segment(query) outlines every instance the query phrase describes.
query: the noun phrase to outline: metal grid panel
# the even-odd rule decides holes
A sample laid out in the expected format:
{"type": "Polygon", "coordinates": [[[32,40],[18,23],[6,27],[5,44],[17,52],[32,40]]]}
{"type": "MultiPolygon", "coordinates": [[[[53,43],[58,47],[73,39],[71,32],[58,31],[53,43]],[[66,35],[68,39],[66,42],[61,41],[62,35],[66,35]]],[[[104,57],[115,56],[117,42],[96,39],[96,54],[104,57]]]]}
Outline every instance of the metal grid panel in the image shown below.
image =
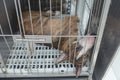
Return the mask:
{"type": "MultiPolygon", "coordinates": [[[[34,44],[34,50],[32,51],[35,51],[31,54],[27,54],[29,53],[29,49],[28,44],[27,42],[16,42],[13,46],[11,52],[7,61],[7,65],[6,63],[7,69],[7,73],[73,73],[75,72],[75,68],[73,64],[66,62],[68,61],[64,62],[63,62],[59,64],[55,64],[55,60],[60,56],[59,51],[60,50],[52,49],[48,48],[50,47],[40,45],[38,44],[34,44]]],[[[88,67],[84,67],[83,70],[84,72],[87,71],[88,67]]]]}

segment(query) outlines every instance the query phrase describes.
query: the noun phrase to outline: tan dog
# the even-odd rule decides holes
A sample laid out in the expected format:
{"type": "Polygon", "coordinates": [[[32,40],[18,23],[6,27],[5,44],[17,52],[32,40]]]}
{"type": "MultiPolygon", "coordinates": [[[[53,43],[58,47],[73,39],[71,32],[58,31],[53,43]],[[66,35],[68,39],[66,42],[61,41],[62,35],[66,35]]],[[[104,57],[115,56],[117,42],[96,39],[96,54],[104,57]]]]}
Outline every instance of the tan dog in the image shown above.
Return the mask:
{"type": "Polygon", "coordinates": [[[32,18],[33,30],[33,34],[32,31],[30,20],[29,12],[23,12],[24,24],[25,29],[25,33],[28,35],[33,35],[31,34],[38,35],[46,35],[61,36],[59,37],[53,37],[52,39],[53,47],[57,49],[58,48],[59,38],[61,38],[61,39],[60,43],[59,48],[62,52],[61,56],[58,59],[56,63],[62,62],[62,61],[66,60],[70,60],[71,63],[75,63],[74,64],[76,67],[76,76],[78,76],[81,70],[82,66],[82,64],[85,64],[88,59],[89,56],[87,55],[80,57],[77,61],[75,58],[77,57],[78,53],[81,49],[78,50],[78,52],[76,52],[76,47],[80,47],[75,45],[77,44],[73,44],[73,42],[77,41],[77,37],[61,37],[64,36],[68,36],[73,35],[71,36],[76,36],[78,35],[78,31],[77,24],[79,21],[78,17],[74,16],[69,17],[71,16],[66,17],[63,19],[62,20],[53,18],[51,20],[50,17],[46,17],[47,14],[47,16],[50,15],[43,12],[41,12],[42,18],[40,17],[40,13],[37,11],[32,11],[32,18]],[[83,58],[85,58],[84,60],[83,62],[83,58]]]}
{"type": "MultiPolygon", "coordinates": [[[[46,35],[61,36],[59,35],[63,36],[61,35],[67,36],[72,35],[76,35],[78,34],[77,30],[78,32],[77,24],[79,20],[78,19],[76,16],[66,17],[64,17],[66,18],[62,20],[53,18],[51,20],[50,17],[46,17],[46,16],[48,13],[46,14],[45,12],[41,12],[42,18],[40,18],[40,12],[38,11],[33,11],[31,12],[32,16],[32,25],[31,24],[29,12],[27,11],[28,12],[23,12],[23,18],[24,24],[25,34],[30,35],[34,34],[35,35],[46,35]],[[31,26],[33,25],[33,27],[31,26]],[[32,31],[33,28],[33,32],[32,31]]],[[[53,37],[52,42],[53,40],[53,44],[54,44],[58,43],[59,39],[59,37],[53,37]]],[[[62,38],[62,40],[69,39],[67,38],[62,38]]],[[[64,41],[61,41],[62,44],[64,41]]],[[[55,46],[57,45],[52,45],[55,46]]],[[[56,48],[58,47],[53,47],[56,48]]]]}

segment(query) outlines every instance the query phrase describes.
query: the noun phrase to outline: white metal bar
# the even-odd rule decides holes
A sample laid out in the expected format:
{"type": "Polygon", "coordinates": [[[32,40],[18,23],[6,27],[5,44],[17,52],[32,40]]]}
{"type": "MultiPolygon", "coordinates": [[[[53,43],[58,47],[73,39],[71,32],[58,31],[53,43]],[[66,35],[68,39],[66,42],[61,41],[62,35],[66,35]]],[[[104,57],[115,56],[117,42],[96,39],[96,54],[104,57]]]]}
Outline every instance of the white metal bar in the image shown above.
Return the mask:
{"type": "MultiPolygon", "coordinates": [[[[31,9],[30,0],[28,0],[28,4],[30,17],[30,22],[32,31],[32,35],[34,35],[34,29],[33,31],[34,26],[33,28],[32,18],[31,9]]],[[[31,47],[32,45],[32,49],[30,49],[33,54],[34,50],[33,41],[31,47]]]]}
{"type": "Polygon", "coordinates": [[[7,8],[5,0],[3,0],[3,2],[5,9],[6,14],[8,23],[10,30],[11,34],[13,34],[11,25],[9,17],[7,8]]]}
{"type": "Polygon", "coordinates": [[[88,4],[87,0],[85,0],[85,2],[90,12],[91,9],[90,4],[88,4]]]}
{"type": "Polygon", "coordinates": [[[61,41],[62,29],[62,2],[64,1],[61,0],[60,2],[61,10],[61,14],[60,18],[61,20],[60,25],[60,29],[59,40],[58,44],[58,48],[59,50],[61,41]]]}
{"type": "Polygon", "coordinates": [[[100,45],[102,38],[105,26],[105,25],[107,18],[110,6],[111,2],[111,0],[105,0],[102,8],[102,13],[100,21],[98,33],[99,33],[98,36],[97,41],[95,46],[94,53],[92,56],[92,61],[91,59],[92,63],[90,69],[90,74],[89,79],[92,79],[92,75],[95,67],[96,61],[98,54],[99,48],[100,50],[100,45]]]}
{"type": "MultiPolygon", "coordinates": [[[[70,16],[69,23],[69,61],[70,63],[71,55],[71,44],[70,39],[71,41],[70,37],[71,33],[70,35],[71,31],[71,7],[70,9],[70,13],[69,18],[70,16]]],[[[72,2],[72,1],[71,0],[71,2],[72,2]]],[[[69,69],[69,68],[68,67],[68,69],[69,69]]]]}
{"type": "Polygon", "coordinates": [[[43,65],[44,69],[44,73],[46,73],[45,64],[46,64],[45,61],[45,54],[43,50],[43,46],[41,46],[41,49],[44,57],[43,58],[43,63],[44,67],[43,65]]]}
{"type": "MultiPolygon", "coordinates": [[[[27,64],[25,65],[27,65],[27,69],[28,73],[30,73],[29,69],[30,71],[30,67],[29,63],[30,65],[29,57],[29,40],[27,44],[28,44],[27,46],[27,50],[26,59],[25,59],[27,64]],[[27,58],[28,56],[28,60],[27,58]]],[[[25,53],[25,50],[24,51],[25,53]]]]}
{"type": "MultiPolygon", "coordinates": [[[[25,32],[23,20],[21,8],[20,1],[18,0],[18,2],[20,14],[21,20],[22,22],[23,32],[25,36],[25,32]]],[[[29,54],[27,55],[26,53],[26,58],[28,57],[28,60],[26,59],[27,63],[28,63],[27,66],[28,73],[30,73],[30,60],[29,62],[30,58],[29,60],[30,56],[29,54]]],[[[28,50],[27,51],[28,54],[29,53],[28,49],[29,50],[27,47],[28,50]]],[[[23,44],[23,40],[22,38],[22,42],[23,44]]],[[[29,40],[28,43],[29,45],[29,40]]],[[[30,8],[30,7],[29,6],[29,8],[30,8]]],[[[24,51],[25,53],[25,50],[24,51]]]]}
{"type": "Polygon", "coordinates": [[[99,7],[102,7],[99,5],[101,5],[100,1],[101,3],[101,0],[100,0],[96,1],[95,11],[94,16],[95,17],[97,17],[97,12],[100,12],[99,7]]]}
{"type": "MultiPolygon", "coordinates": [[[[10,47],[6,38],[5,37],[4,35],[3,38],[10,52],[10,47]]],[[[2,28],[0,24],[0,29],[2,36],[4,34],[2,28]]]]}
{"type": "MultiPolygon", "coordinates": [[[[64,77],[71,76],[75,76],[75,74],[73,73],[66,73],[68,74],[64,73],[66,74],[54,73],[52,74],[48,73],[44,73],[42,74],[1,74],[0,76],[1,78],[5,78],[8,77],[6,78],[11,77],[21,77],[19,78],[24,77],[28,77],[26,78],[30,77],[28,78],[33,77],[31,78],[35,77],[33,78],[40,77],[50,77],[48,78],[53,77],[64,77]]],[[[88,76],[90,74],[87,72],[83,72],[82,71],[81,76],[88,76]]]]}
{"type": "MultiPolygon", "coordinates": [[[[19,69],[20,69],[20,73],[22,74],[21,66],[23,65],[21,65],[19,69]]],[[[15,50],[15,54],[17,52],[18,53],[20,51],[16,51],[16,48],[15,50]]],[[[20,60],[16,58],[19,63],[20,61],[20,60]]],[[[18,42],[17,41],[17,43],[18,43],[18,42]]],[[[22,63],[22,62],[21,61],[21,63],[22,63]]]]}
{"type": "Polygon", "coordinates": [[[23,35],[25,35],[25,29],[23,19],[21,8],[20,0],[18,0],[18,4],[20,15],[20,17],[22,25],[23,31],[23,35]]]}
{"type": "MultiPolygon", "coordinates": [[[[52,10],[52,4],[51,0],[50,1],[50,22],[51,32],[51,36],[53,36],[53,32],[52,23],[53,25],[52,18],[52,13],[53,15],[52,10]]],[[[54,72],[54,68],[52,68],[52,74],[54,72]]],[[[53,42],[51,44],[52,46],[52,50],[53,48],[53,42]]]]}
{"type": "Polygon", "coordinates": [[[6,65],[4,64],[3,59],[0,51],[0,64],[1,62],[0,66],[1,64],[0,68],[3,73],[8,70],[6,70],[6,65]],[[3,68],[4,68],[4,69],[3,70],[3,68]]]}
{"type": "MultiPolygon", "coordinates": [[[[44,35],[47,37],[69,37],[67,36],[72,37],[99,37],[97,36],[87,36],[81,35],[83,36],[75,35],[69,35],[71,36],[67,35],[61,35],[63,36],[54,35],[56,36],[52,35],[54,36],[48,35],[44,35]]],[[[7,36],[9,37],[14,36],[21,36],[19,35],[0,35],[0,37],[4,36],[8,37],[7,36]]],[[[28,36],[32,36],[33,38],[33,35],[24,35],[27,37],[28,36]]],[[[39,36],[42,37],[42,35],[39,36]]],[[[27,38],[26,37],[26,39],[27,39],[27,38]]]]}
{"type": "Polygon", "coordinates": [[[16,0],[14,0],[15,7],[17,16],[17,17],[18,22],[19,30],[22,37],[22,30],[21,32],[22,29],[20,24],[20,20],[19,16],[17,3],[16,0]]]}
{"type": "Polygon", "coordinates": [[[97,9],[98,11],[97,10],[95,16],[97,19],[97,25],[98,23],[99,17],[101,5],[102,5],[102,0],[99,0],[98,5],[99,5],[97,9]]]}
{"type": "Polygon", "coordinates": [[[14,59],[13,61],[15,54],[14,56],[15,51],[14,51],[11,57],[12,57],[11,60],[12,58],[11,64],[13,71],[14,75],[15,73],[14,64],[13,66],[14,62],[14,59]]]}
{"type": "Polygon", "coordinates": [[[99,8],[98,13],[98,15],[101,13],[99,12],[102,4],[102,0],[100,0],[99,8]]]}
{"type": "Polygon", "coordinates": [[[30,59],[30,55],[32,55],[30,44],[29,40],[28,43],[27,49],[29,50],[27,50],[28,56],[27,54],[28,58],[28,61],[27,59],[28,64],[28,68],[27,66],[28,73],[32,73],[31,70],[31,64],[29,63],[32,63],[30,59]]]}
{"type": "MultiPolygon", "coordinates": [[[[52,4],[51,0],[50,1],[50,22],[51,32],[51,36],[53,36],[52,32],[53,34],[53,31],[52,28],[53,30],[52,26],[53,22],[52,24],[52,13],[53,15],[52,10],[52,4]]],[[[53,42],[51,44],[53,49],[53,42]]]]}
{"type": "MultiPolygon", "coordinates": [[[[78,9],[80,4],[81,5],[82,5],[81,8],[82,6],[82,10],[80,10],[81,11],[80,18],[79,16],[80,21],[79,26],[85,27],[83,26],[83,22],[84,18],[83,20],[84,16],[83,18],[85,11],[85,0],[83,0],[83,3],[82,1],[83,4],[80,3],[82,0],[79,0],[79,2],[78,9]]],[[[85,32],[84,33],[82,32],[81,32],[83,36],[85,32]]],[[[79,9],[78,10],[78,14],[79,14],[79,9]]],[[[80,29],[85,30],[83,28],[80,29]]]]}
{"type": "Polygon", "coordinates": [[[41,0],[39,0],[39,9],[40,15],[40,19],[41,23],[40,21],[41,27],[42,36],[44,33],[43,34],[43,29],[42,18],[41,7],[41,0]]]}
{"type": "MultiPolygon", "coordinates": [[[[96,21],[97,21],[97,24],[98,24],[98,21],[97,21],[99,17],[99,14],[100,14],[100,8],[102,3],[102,0],[98,0],[98,1],[96,1],[95,5],[98,7],[94,7],[95,13],[91,15],[94,15],[95,19],[97,19],[96,21]]],[[[89,32],[90,28],[88,28],[88,32],[89,32]]],[[[91,20],[94,19],[91,17],[91,20]]],[[[88,26],[90,27],[91,25],[88,26]]],[[[90,65],[89,65],[90,68],[90,65]]],[[[92,10],[93,10],[93,9],[92,10]]],[[[91,21],[90,21],[91,22],[91,21]]],[[[92,23],[93,23],[93,22],[92,23]]],[[[96,24],[96,23],[95,23],[96,24]]],[[[97,25],[96,26],[97,26],[97,25]]],[[[99,25],[98,25],[99,26],[99,25]]],[[[93,52],[93,51],[92,51],[93,52]]]]}
{"type": "MultiPolygon", "coordinates": [[[[60,9],[61,7],[60,12],[61,12],[60,21],[60,34],[57,34],[61,37],[59,37],[58,48],[60,51],[59,47],[60,48],[61,41],[62,29],[62,1],[64,0],[60,0],[60,9]]],[[[58,63],[58,70],[60,74],[60,68],[58,63]]]]}
{"type": "Polygon", "coordinates": [[[89,32],[91,25],[92,18],[93,14],[92,12],[94,9],[92,4],[89,15],[88,27],[87,34],[89,34],[89,32]]]}
{"type": "Polygon", "coordinates": [[[39,70],[37,69],[39,69],[38,65],[39,65],[37,62],[39,61],[38,56],[38,50],[36,50],[36,47],[38,46],[33,45],[35,46],[34,51],[36,51],[36,56],[37,54],[36,59],[37,57],[36,62],[37,74],[38,73],[39,75],[39,70]]]}
{"type": "Polygon", "coordinates": [[[34,29],[33,31],[34,26],[33,28],[32,18],[31,9],[30,0],[28,0],[29,13],[30,17],[30,22],[32,31],[32,35],[34,35],[34,29]]]}

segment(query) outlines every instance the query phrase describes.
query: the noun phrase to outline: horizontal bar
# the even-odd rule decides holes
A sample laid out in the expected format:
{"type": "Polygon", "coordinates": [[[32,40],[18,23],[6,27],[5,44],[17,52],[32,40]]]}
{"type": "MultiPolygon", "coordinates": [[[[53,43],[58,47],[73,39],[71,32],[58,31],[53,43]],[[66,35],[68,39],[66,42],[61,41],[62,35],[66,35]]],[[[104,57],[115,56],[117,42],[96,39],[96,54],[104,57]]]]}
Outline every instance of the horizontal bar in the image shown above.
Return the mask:
{"type": "MultiPolygon", "coordinates": [[[[59,74],[55,73],[51,73],[53,74],[47,73],[42,74],[44,73],[38,74],[39,73],[30,74],[26,74],[28,73],[24,74],[0,74],[1,79],[3,77],[68,77],[66,76],[73,77],[71,76],[75,77],[77,75],[73,73],[68,73],[66,74],[67,73],[61,74],[57,73],[59,74]]],[[[80,77],[89,76],[89,73],[87,72],[82,72],[81,75],[82,76],[80,77]]]]}
{"type": "MultiPolygon", "coordinates": [[[[66,35],[56,36],[52,35],[54,36],[48,35],[34,35],[35,36],[37,36],[34,38],[39,37],[45,37],[43,36],[48,37],[99,37],[97,36],[85,36],[73,35],[69,36],[71,35],[66,35]]],[[[19,35],[0,35],[0,37],[6,36],[7,37],[12,37],[15,36],[13,37],[17,36],[21,36],[19,35]]],[[[33,37],[33,35],[28,35],[24,35],[27,36],[33,37]]]]}

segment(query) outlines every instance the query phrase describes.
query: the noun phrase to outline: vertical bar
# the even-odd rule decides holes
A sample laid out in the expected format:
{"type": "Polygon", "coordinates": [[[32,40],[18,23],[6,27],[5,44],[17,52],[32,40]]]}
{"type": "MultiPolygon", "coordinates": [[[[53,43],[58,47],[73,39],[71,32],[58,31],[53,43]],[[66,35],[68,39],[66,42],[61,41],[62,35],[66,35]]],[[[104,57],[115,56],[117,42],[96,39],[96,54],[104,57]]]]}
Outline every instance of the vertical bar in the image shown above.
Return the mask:
{"type": "MultiPolygon", "coordinates": [[[[12,36],[13,36],[13,33],[10,21],[7,8],[5,1],[6,0],[3,0],[3,2],[5,9],[6,14],[8,23],[10,30],[12,36]]],[[[12,40],[14,40],[13,37],[12,38],[12,40]]],[[[3,33],[3,30],[2,31],[3,33]]]]}
{"type": "Polygon", "coordinates": [[[25,35],[25,29],[23,19],[21,8],[20,0],[18,0],[18,6],[20,14],[21,23],[22,23],[23,35],[25,35]]]}
{"type": "Polygon", "coordinates": [[[78,0],[76,0],[76,5],[75,9],[76,7],[75,12],[75,16],[77,16],[77,9],[78,7],[77,6],[78,0]]]}
{"type": "Polygon", "coordinates": [[[100,0],[99,4],[99,8],[97,9],[99,9],[96,15],[101,13],[99,12],[102,4],[102,0],[100,0]]]}
{"type": "MultiPolygon", "coordinates": [[[[70,16],[69,21],[69,61],[70,63],[71,55],[71,38],[74,38],[72,37],[71,36],[71,23],[72,25],[71,20],[71,6],[70,8],[70,13],[69,18],[70,16]]],[[[72,1],[70,0],[70,4],[72,1]]]]}
{"type": "MultiPolygon", "coordinates": [[[[79,28],[83,30],[84,29],[80,26],[83,26],[83,20],[84,10],[85,4],[85,0],[78,0],[77,7],[77,16],[80,20],[79,24],[79,28]]],[[[80,33],[83,35],[84,34],[80,29],[80,33]]]]}
{"type": "Polygon", "coordinates": [[[17,3],[16,0],[14,0],[15,7],[16,11],[17,17],[19,28],[19,30],[22,37],[22,29],[20,24],[20,20],[19,16],[17,3]]]}
{"type": "MultiPolygon", "coordinates": [[[[51,38],[52,36],[52,32],[53,34],[52,27],[52,4],[51,0],[50,1],[50,23],[51,33],[51,38]]],[[[52,46],[53,49],[53,43],[51,44],[52,46]]]]}
{"type": "MultiPolygon", "coordinates": [[[[24,49],[24,52],[27,52],[26,57],[25,61],[26,60],[27,69],[28,73],[30,73],[29,69],[30,70],[29,62],[30,64],[29,57],[29,53],[28,55],[29,51],[29,40],[27,43],[26,41],[27,47],[26,46],[27,50],[24,49]]],[[[22,42],[23,44],[23,39],[22,42]]]]}
{"type": "Polygon", "coordinates": [[[5,0],[3,0],[3,2],[5,9],[6,14],[8,23],[10,30],[11,34],[13,34],[11,25],[8,13],[6,5],[5,0]]]}
{"type": "MultiPolygon", "coordinates": [[[[76,56],[76,52],[77,42],[74,49],[74,53],[73,64],[75,64],[76,56]]],[[[78,38],[77,41],[78,43],[78,38]]],[[[77,38],[77,37],[76,36],[76,38],[77,38]]]]}
{"type": "MultiPolygon", "coordinates": [[[[34,35],[34,30],[33,29],[34,27],[32,22],[31,5],[30,5],[30,0],[28,0],[29,14],[30,14],[30,24],[31,24],[31,29],[32,29],[32,35],[34,35]]],[[[31,42],[32,43],[30,46],[32,46],[32,49],[30,49],[31,50],[31,53],[34,53],[34,46],[33,46],[33,41],[31,42]]],[[[33,36],[34,37],[34,36],[33,36]]],[[[31,47],[30,48],[31,48],[31,47]]]]}
{"type": "Polygon", "coordinates": [[[46,70],[45,65],[46,67],[45,58],[45,53],[44,49],[45,49],[43,45],[41,47],[43,55],[43,61],[44,69],[44,73],[46,73],[46,70]]]}
{"type": "Polygon", "coordinates": [[[42,22],[42,18],[41,7],[41,0],[39,0],[39,8],[40,18],[41,24],[40,22],[41,26],[41,28],[42,36],[44,34],[43,32],[43,28],[42,24],[43,26],[42,22]]]}
{"type": "Polygon", "coordinates": [[[32,21],[32,17],[31,10],[30,0],[28,0],[28,4],[30,17],[30,22],[32,31],[32,35],[34,35],[33,25],[32,21]]]}
{"type": "Polygon", "coordinates": [[[91,6],[89,17],[88,26],[87,35],[89,32],[92,20],[93,12],[94,11],[96,7],[93,7],[98,5],[95,5],[97,4],[97,0],[95,4],[94,6],[92,5],[92,8],[91,6]]]}
{"type": "Polygon", "coordinates": [[[38,75],[39,73],[39,69],[38,71],[39,67],[38,68],[39,65],[38,64],[39,58],[38,60],[39,53],[38,55],[38,50],[35,49],[39,47],[36,46],[34,49],[35,52],[36,50],[36,65],[38,75]]]}
{"type": "MultiPolygon", "coordinates": [[[[59,11],[61,11],[60,22],[60,32],[59,37],[58,48],[60,51],[59,47],[60,48],[61,39],[62,31],[62,0],[60,0],[60,6],[61,10],[59,11]]],[[[59,67],[58,66],[59,73],[60,71],[59,67]]],[[[59,66],[59,64],[57,65],[59,66]]]]}
{"type": "Polygon", "coordinates": [[[2,72],[5,73],[3,72],[7,71],[6,66],[3,61],[1,54],[0,52],[0,61],[1,65],[0,63],[1,66],[0,67],[2,72]],[[3,68],[4,68],[4,69],[3,70],[3,68]]]}
{"type": "MultiPolygon", "coordinates": [[[[10,47],[6,38],[4,37],[6,36],[3,36],[3,38],[10,52],[10,47]]],[[[2,28],[0,24],[0,30],[2,35],[4,35],[2,28]]]]}
{"type": "Polygon", "coordinates": [[[90,69],[90,74],[89,79],[92,79],[93,72],[95,67],[96,61],[98,54],[99,48],[100,50],[100,45],[102,38],[105,26],[105,25],[107,18],[110,6],[111,2],[111,0],[104,0],[104,3],[102,9],[102,14],[100,20],[99,29],[98,33],[100,33],[98,35],[97,42],[95,46],[94,53],[92,56],[92,61],[91,59],[92,63],[90,69]]]}
{"type": "Polygon", "coordinates": [[[12,62],[11,60],[12,64],[12,68],[15,75],[14,63],[15,57],[15,52],[16,54],[15,50],[16,51],[15,49],[12,53],[12,62]]]}
{"type": "MultiPolygon", "coordinates": [[[[95,19],[98,19],[96,21],[98,22],[96,24],[98,24],[99,19],[100,9],[102,4],[102,0],[99,0],[97,10],[95,15],[95,19]]],[[[98,25],[96,25],[96,26],[97,26],[98,25]]]]}
{"type": "Polygon", "coordinates": [[[61,20],[60,24],[61,28],[60,26],[60,32],[58,45],[58,50],[60,47],[61,40],[62,30],[62,16],[63,18],[62,13],[62,0],[59,2],[61,3],[60,8],[61,6],[61,13],[60,20],[61,20]]]}
{"type": "Polygon", "coordinates": [[[27,51],[28,55],[28,67],[29,73],[33,73],[31,71],[31,65],[32,63],[30,59],[30,53],[32,56],[31,52],[32,54],[30,46],[30,41],[28,39],[28,47],[27,45],[28,49],[27,51]],[[30,63],[31,63],[31,64],[30,65],[30,63]]]}
{"type": "MultiPolygon", "coordinates": [[[[81,67],[85,66],[84,65],[83,61],[84,63],[84,57],[85,57],[87,44],[88,44],[88,37],[82,37],[85,39],[85,43],[83,48],[83,52],[85,53],[85,54],[83,54],[81,57],[82,58],[82,62],[81,67]]],[[[85,1],[85,7],[86,5],[89,10],[90,10],[90,14],[89,12],[90,16],[89,14],[90,18],[92,17],[90,15],[92,15],[92,8],[90,8],[90,7],[86,0],[85,1]]],[[[87,33],[88,35],[88,30],[87,33]]],[[[91,23],[91,19],[90,20],[91,23]]],[[[89,24],[90,26],[90,23],[89,24]]],[[[88,25],[88,27],[89,27],[89,26],[88,25]]],[[[89,28],[88,29],[89,31],[89,28]]],[[[82,68],[81,69],[82,71],[82,68]]]]}
{"type": "MultiPolygon", "coordinates": [[[[52,20],[52,13],[53,15],[52,10],[52,4],[51,0],[50,1],[50,22],[51,34],[51,38],[53,34],[52,23],[53,25],[52,20]]],[[[51,54],[53,50],[53,41],[51,44],[52,45],[51,54]]],[[[54,68],[51,69],[53,69],[52,72],[53,73],[54,72],[54,68]]]]}
{"type": "MultiPolygon", "coordinates": [[[[3,38],[8,48],[10,54],[11,51],[10,51],[10,47],[6,38],[5,38],[5,36],[3,36],[3,38]]],[[[0,25],[0,30],[2,35],[4,35],[1,25],[0,25]]],[[[4,66],[5,67],[5,66],[4,66]]],[[[6,68],[5,69],[6,69],[6,68]]]]}
{"type": "MultiPolygon", "coordinates": [[[[21,65],[22,67],[22,61],[20,59],[20,54],[18,58],[16,58],[19,65],[20,65],[20,71],[22,75],[21,65]],[[21,62],[21,64],[19,64],[20,60],[21,62]]],[[[15,48],[15,53],[17,53],[18,56],[19,51],[21,52],[21,50],[20,50],[18,51],[17,49],[17,52],[15,48]]],[[[15,42],[18,43],[20,42],[15,42]]],[[[20,45],[20,47],[21,47],[21,46],[20,45]]]]}

